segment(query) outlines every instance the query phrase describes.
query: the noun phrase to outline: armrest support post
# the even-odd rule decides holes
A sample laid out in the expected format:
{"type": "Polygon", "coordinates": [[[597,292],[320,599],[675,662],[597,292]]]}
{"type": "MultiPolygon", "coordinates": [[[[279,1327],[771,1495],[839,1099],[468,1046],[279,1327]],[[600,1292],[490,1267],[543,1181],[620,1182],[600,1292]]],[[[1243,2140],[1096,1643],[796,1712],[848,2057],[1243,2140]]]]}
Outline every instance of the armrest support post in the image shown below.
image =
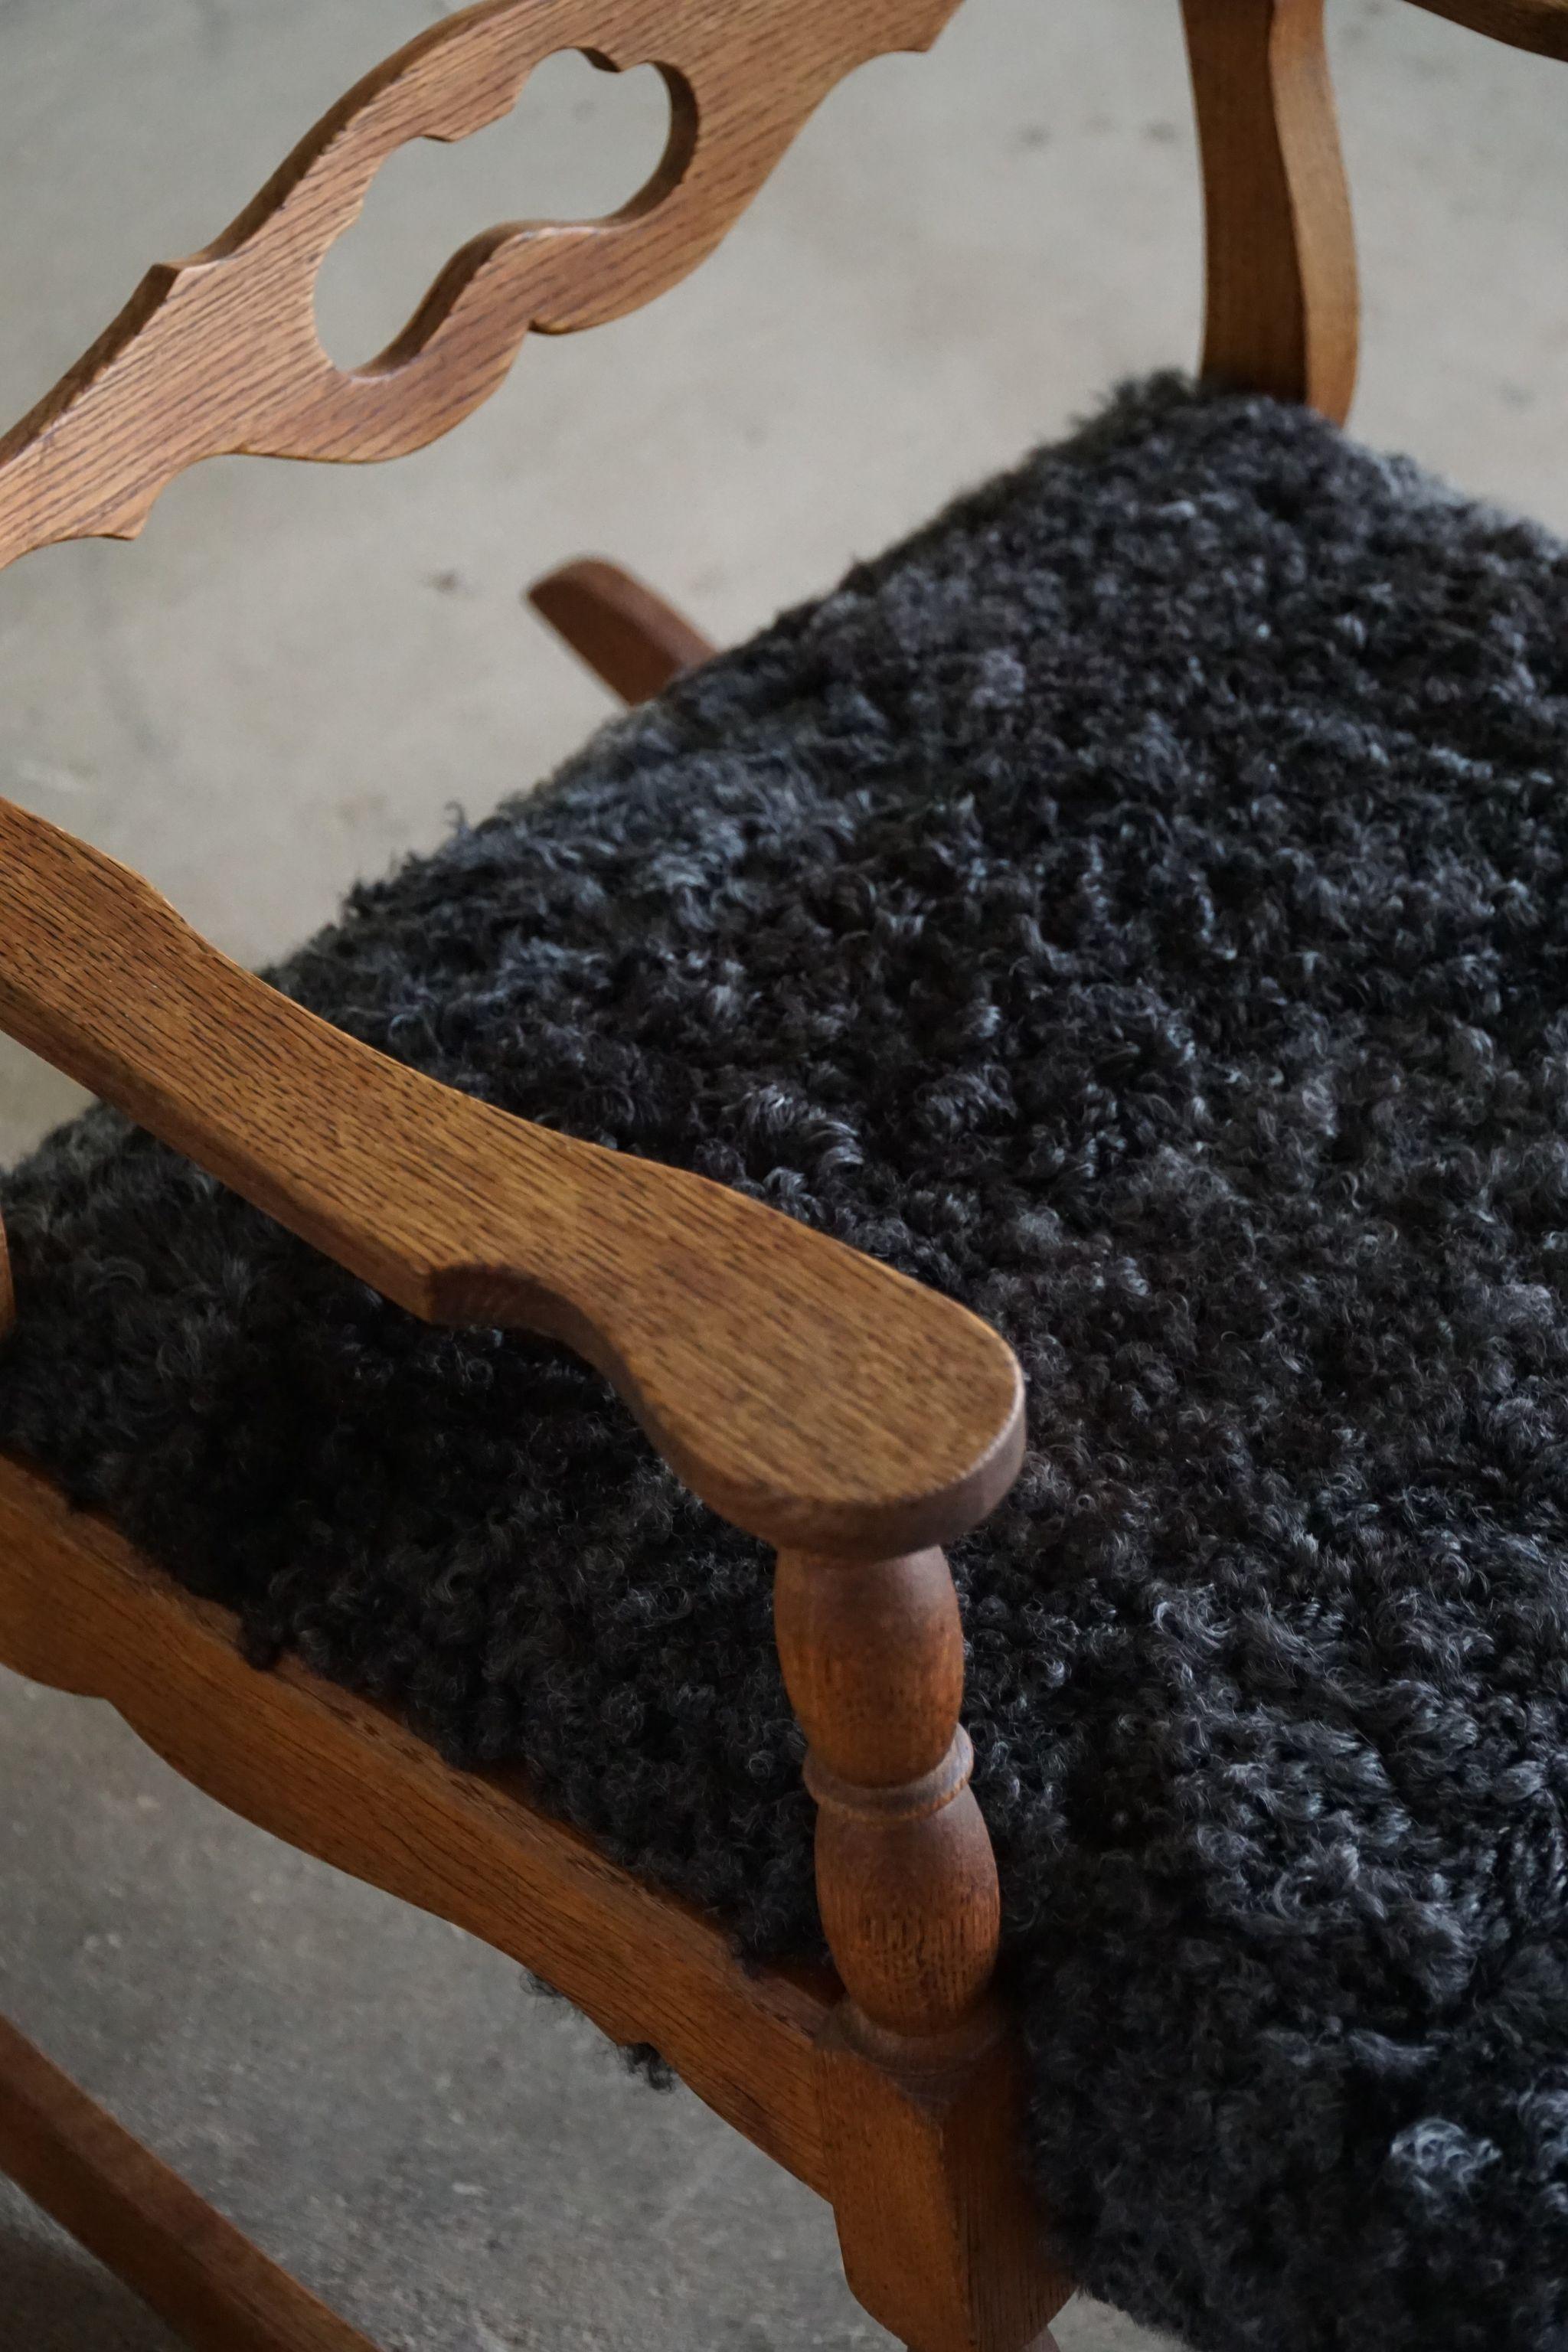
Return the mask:
{"type": "Polygon", "coordinates": [[[942,1551],[936,1549],[861,1565],[781,1552],[775,1591],[775,1622],[786,1687],[810,1747],[805,1779],[817,1803],[816,1868],[823,1924],[840,1977],[860,2016],[881,2032],[920,2040],[961,2032],[984,1999],[996,1958],[1000,1921],[999,1892],[989,1838],[969,1786],[972,1751],[959,1720],[963,1675],[963,1635],[952,1578],[942,1551]]]}
{"type": "Polygon", "coordinates": [[[1047,2325],[1072,2289],[1046,2251],[1024,2164],[1022,2074],[1016,2042],[990,1990],[1000,1939],[1000,1894],[990,1839],[969,1784],[973,1753],[960,1721],[964,1652],[956,1594],[943,1551],[931,1548],[899,1557],[856,1560],[788,1549],[779,1553],[774,1619],[785,1684],[809,1748],[805,1777],[817,1802],[816,1876],[822,1922],[846,1994],[819,2042],[823,2140],[846,2274],[858,2301],[912,2352],[1050,2352],[1047,2325]]]}

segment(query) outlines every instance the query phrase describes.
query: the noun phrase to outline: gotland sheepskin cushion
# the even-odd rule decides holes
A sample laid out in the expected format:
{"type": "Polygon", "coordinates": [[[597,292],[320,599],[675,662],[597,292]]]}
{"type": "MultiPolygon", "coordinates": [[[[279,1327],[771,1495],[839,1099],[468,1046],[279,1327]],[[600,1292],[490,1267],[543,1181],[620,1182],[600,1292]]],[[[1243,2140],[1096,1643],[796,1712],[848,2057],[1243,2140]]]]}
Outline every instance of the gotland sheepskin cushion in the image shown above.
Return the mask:
{"type": "MultiPolygon", "coordinates": [[[[1387,2352],[1540,2352],[1568,2337],[1568,551],[1286,406],[1157,383],[593,743],[557,780],[374,887],[282,971],[282,985],[361,1039],[512,1111],[737,1185],[960,1297],[1002,1327],[1030,1380],[1032,1452],[1016,1494],[957,1556],[972,1648],[967,1716],[1005,1888],[1008,1966],[1031,2030],[1033,2140],[1044,2209],[1074,2270],[1099,2294],[1211,2352],[1352,2346],[1387,2352]]],[[[809,1811],[771,1637],[767,1559],[681,1494],[600,1380],[552,1344],[423,1329],[114,1118],[92,1113],[4,1183],[22,1313],[0,1365],[0,1443],[38,1459],[188,1584],[238,1606],[258,1660],[289,1644],[330,1675],[394,1698],[453,1757],[524,1761],[545,1797],[627,1862],[719,1909],[758,1953],[814,1945],[809,1811]]]]}

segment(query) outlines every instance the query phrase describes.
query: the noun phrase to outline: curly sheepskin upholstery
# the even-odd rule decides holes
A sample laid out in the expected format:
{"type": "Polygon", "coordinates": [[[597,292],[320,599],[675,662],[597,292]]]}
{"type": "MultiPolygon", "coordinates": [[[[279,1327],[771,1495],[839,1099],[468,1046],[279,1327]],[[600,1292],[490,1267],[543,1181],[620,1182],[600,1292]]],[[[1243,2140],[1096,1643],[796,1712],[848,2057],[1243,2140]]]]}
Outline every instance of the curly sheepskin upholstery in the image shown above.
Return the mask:
{"type": "MultiPolygon", "coordinates": [[[[372,887],[280,973],[285,988],[363,1040],[514,1112],[735,1184],[958,1297],[1002,1327],[1028,1373],[1033,1450],[1014,1496],[956,1556],[972,1647],[967,1717],[1005,1884],[1007,1964],[1031,2033],[1033,2144],[1044,2210],[1074,2271],[1100,2294],[1213,2352],[1354,2345],[1392,2352],[1543,2352],[1568,2330],[1568,551],[1287,407],[1158,382],[595,741],[552,782],[372,887]]],[[[630,1864],[721,1912],[753,1952],[813,1947],[809,1811],[771,1637],[768,1560],[681,1494],[602,1382],[552,1344],[426,1330],[101,1110],[66,1129],[1,1187],[22,1311],[0,1365],[0,1442],[41,1462],[188,1584],[238,1606],[258,1661],[289,1645],[330,1675],[393,1698],[454,1758],[522,1760],[549,1801],[630,1864]]]]}

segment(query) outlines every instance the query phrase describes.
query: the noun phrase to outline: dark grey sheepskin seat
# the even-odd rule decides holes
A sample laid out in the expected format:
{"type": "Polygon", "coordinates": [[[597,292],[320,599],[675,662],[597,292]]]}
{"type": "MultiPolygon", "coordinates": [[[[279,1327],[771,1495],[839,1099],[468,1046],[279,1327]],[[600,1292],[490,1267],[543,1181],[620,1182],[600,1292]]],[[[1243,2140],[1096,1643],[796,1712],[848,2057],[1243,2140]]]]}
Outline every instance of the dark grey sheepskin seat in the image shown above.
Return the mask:
{"type": "MultiPolygon", "coordinates": [[[[1033,1452],[1014,1497],[958,1557],[973,1654],[968,1716],[1005,1888],[1008,1964],[1030,2021],[1037,2179],[1068,2260],[1095,2291],[1213,2352],[1352,2345],[1389,2352],[1542,2352],[1568,2337],[1568,551],[1282,406],[1159,383],[597,740],[552,783],[373,887],[281,973],[284,986],[358,1036],[513,1111],[738,1185],[970,1302],[1018,1349],[1031,1382],[1033,1452]]],[[[239,1606],[258,1660],[291,1644],[327,1674],[394,1698],[455,1758],[522,1759],[549,1800],[630,1863],[720,1910],[756,1952],[814,1945],[808,1807],[771,1639],[766,1559],[683,1496],[600,1381],[552,1345],[422,1329],[110,1115],[91,1114],[5,1182],[22,1316],[0,1365],[0,1442],[40,1460],[189,1584],[239,1606]]]]}

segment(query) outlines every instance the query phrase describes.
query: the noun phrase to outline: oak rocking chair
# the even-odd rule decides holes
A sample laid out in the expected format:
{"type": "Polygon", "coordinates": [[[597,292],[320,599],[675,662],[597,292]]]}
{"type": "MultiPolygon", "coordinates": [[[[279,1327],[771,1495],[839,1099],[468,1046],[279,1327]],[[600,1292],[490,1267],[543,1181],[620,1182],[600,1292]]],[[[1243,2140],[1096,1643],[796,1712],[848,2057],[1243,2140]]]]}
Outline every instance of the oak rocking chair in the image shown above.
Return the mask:
{"type": "MultiPolygon", "coordinates": [[[[651,2045],[717,2113],[831,2202],[854,2294],[910,2352],[1026,2352],[1070,2293],[1025,2163],[1018,2028],[994,1980],[1001,1929],[997,1874],[962,1722],[964,1639],[944,1552],[1004,1501],[1024,1458],[1023,1377],[1002,1338],[950,1300],[724,1185],[527,1124],[386,1059],[225,961],[133,875],[17,807],[0,802],[0,1026],[416,1318],[548,1335],[604,1372],[676,1475],[712,1511],[777,1552],[777,1647],[809,1759],[821,1923],[834,1966],[742,1964],[721,1924],[626,1871],[533,1802],[517,1773],[453,1769],[391,1712],[285,1659],[265,1675],[245,1663],[231,1612],[188,1591],[22,1458],[0,1456],[0,1662],[44,1684],[108,1700],[176,1769],[221,1802],[311,1853],[459,1925],[556,1987],[619,2043],[651,2045]]],[[[650,301],[710,256],[834,85],[879,53],[933,46],[959,0],[483,0],[424,33],[335,106],[221,238],[190,260],[153,269],[116,322],[0,447],[0,566],[68,538],[134,538],[174,476],[219,453],[362,463],[409,453],[455,427],[500,384],[527,334],[590,329],[650,301]],[[613,69],[656,64],[672,100],[669,149],[641,195],[609,220],[498,228],[454,257],[404,332],[372,367],[346,374],[319,347],[312,308],[317,272],[390,153],[413,138],[461,139],[508,111],[535,66],[566,47],[613,69]]],[[[1207,182],[1207,380],[1345,416],[1356,364],[1356,272],[1317,0],[1184,0],[1207,182]]],[[[214,2352],[368,2352],[364,2339],[272,2265],[14,2033],[0,2024],[0,2166],[195,2344],[214,2352]]],[[[631,703],[656,694],[710,650],[655,597],[605,565],[582,564],[541,584],[538,608],[631,703]]],[[[1422,0],[1500,40],[1568,58],[1568,0],[1422,0]]],[[[0,1327],[16,1313],[0,1241],[0,1327]]]]}

